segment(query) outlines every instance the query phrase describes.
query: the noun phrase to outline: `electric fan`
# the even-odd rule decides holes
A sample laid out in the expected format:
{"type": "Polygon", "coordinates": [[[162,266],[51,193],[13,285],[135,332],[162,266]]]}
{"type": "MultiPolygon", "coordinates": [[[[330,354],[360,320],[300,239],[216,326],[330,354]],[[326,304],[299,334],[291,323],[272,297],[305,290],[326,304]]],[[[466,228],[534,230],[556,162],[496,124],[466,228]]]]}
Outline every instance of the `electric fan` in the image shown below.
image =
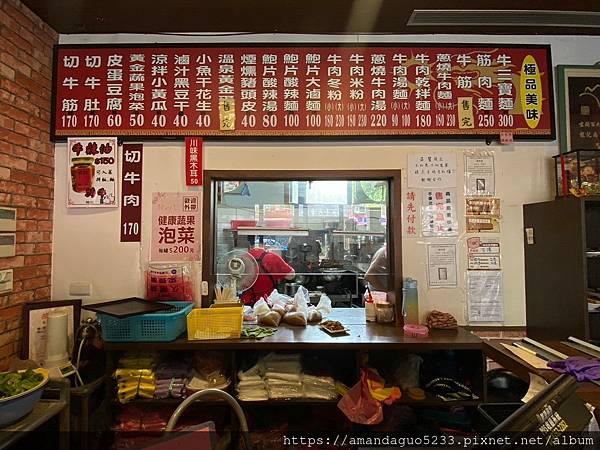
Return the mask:
{"type": "MultiPolygon", "coordinates": [[[[259,271],[259,267],[257,262],[251,254],[244,250],[238,249],[234,249],[218,258],[216,271],[218,285],[226,289],[234,296],[252,287],[258,278],[259,271]]],[[[225,298],[229,297],[225,294],[225,298]]]]}

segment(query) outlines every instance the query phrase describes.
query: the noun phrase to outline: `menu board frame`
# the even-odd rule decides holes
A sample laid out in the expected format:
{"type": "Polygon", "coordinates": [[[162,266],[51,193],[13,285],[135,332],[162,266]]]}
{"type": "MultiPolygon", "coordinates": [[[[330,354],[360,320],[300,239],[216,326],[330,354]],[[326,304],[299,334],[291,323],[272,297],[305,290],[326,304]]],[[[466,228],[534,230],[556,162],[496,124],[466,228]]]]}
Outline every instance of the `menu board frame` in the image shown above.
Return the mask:
{"type": "MultiPolygon", "coordinates": [[[[94,129],[81,130],[76,128],[57,130],[57,116],[60,111],[57,101],[59,55],[63,51],[73,49],[203,49],[227,48],[232,49],[280,49],[284,48],[304,50],[327,48],[345,49],[354,48],[358,50],[371,48],[394,49],[406,52],[412,49],[465,49],[465,52],[474,54],[478,51],[525,50],[529,49],[544,52],[546,69],[540,76],[540,83],[546,90],[541,92],[544,105],[539,109],[549,116],[548,125],[534,133],[523,134],[514,127],[486,129],[469,128],[457,130],[448,128],[448,133],[438,132],[396,132],[401,129],[415,130],[415,126],[405,127],[388,125],[394,132],[375,133],[382,130],[349,133],[343,128],[331,127],[331,129],[311,130],[310,134],[304,133],[294,134],[282,124],[271,134],[249,132],[242,135],[228,129],[214,130],[201,130],[179,129],[175,132],[167,130],[136,130],[140,133],[115,128],[111,130],[112,135],[118,136],[120,140],[127,141],[133,140],[182,139],[186,136],[201,136],[206,140],[260,140],[276,138],[280,140],[354,140],[358,139],[429,140],[498,140],[499,131],[512,132],[516,140],[554,140],[556,136],[553,75],[553,70],[550,45],[540,44],[468,44],[446,43],[427,44],[411,43],[314,43],[307,44],[289,43],[270,44],[262,43],[253,43],[183,44],[109,44],[105,45],[87,44],[60,44],[54,46],[54,53],[51,122],[51,140],[56,141],[64,140],[70,136],[95,136],[94,129]]],[[[516,81],[512,81],[514,86],[521,85],[523,77],[519,76],[516,81]]],[[[464,119],[463,114],[457,111],[457,121],[464,119]]],[[[106,127],[102,130],[98,129],[98,135],[106,134],[106,127]]],[[[517,62],[515,72],[522,69],[517,62]]],[[[459,97],[452,100],[458,105],[459,97]]],[[[307,113],[302,113],[306,119],[310,118],[307,113]]],[[[512,117],[518,114],[505,114],[512,117]]]]}

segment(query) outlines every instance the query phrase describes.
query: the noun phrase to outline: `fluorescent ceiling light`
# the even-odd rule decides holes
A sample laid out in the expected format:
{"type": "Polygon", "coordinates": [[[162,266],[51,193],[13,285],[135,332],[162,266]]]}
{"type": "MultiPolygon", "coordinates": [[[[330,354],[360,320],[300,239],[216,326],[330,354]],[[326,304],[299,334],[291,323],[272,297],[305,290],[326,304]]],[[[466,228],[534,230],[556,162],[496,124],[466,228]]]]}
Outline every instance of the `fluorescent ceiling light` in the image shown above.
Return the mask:
{"type": "Polygon", "coordinates": [[[492,26],[497,27],[501,26],[548,27],[577,27],[596,28],[600,27],[600,12],[580,11],[534,10],[500,10],[432,9],[415,9],[407,22],[407,26],[492,26]]]}

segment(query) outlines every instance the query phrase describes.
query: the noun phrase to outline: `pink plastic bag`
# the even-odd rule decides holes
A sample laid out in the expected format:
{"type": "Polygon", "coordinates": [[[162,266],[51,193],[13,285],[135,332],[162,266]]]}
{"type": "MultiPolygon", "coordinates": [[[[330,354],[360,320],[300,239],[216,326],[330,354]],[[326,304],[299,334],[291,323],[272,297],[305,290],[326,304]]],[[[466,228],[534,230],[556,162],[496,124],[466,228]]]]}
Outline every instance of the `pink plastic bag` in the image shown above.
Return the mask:
{"type": "Polygon", "coordinates": [[[367,383],[369,376],[369,371],[361,368],[361,380],[350,389],[338,403],[338,407],[346,416],[351,422],[367,425],[379,424],[383,419],[382,405],[370,395],[367,383]]]}

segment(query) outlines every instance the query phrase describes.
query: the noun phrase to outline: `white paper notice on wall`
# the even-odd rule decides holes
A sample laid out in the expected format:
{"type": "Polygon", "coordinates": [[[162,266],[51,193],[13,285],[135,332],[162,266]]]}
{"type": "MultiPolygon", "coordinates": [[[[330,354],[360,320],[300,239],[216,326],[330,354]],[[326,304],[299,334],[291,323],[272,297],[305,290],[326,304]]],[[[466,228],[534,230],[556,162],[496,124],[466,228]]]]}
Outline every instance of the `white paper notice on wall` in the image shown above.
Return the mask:
{"type": "Polygon", "coordinates": [[[466,152],[464,164],[465,166],[465,196],[495,196],[495,164],[493,151],[479,151],[477,152],[466,152]]]}
{"type": "Polygon", "coordinates": [[[403,237],[416,237],[420,236],[420,211],[421,209],[419,204],[420,200],[418,191],[410,190],[405,192],[404,191],[402,203],[402,233],[403,237]]]}
{"type": "Polygon", "coordinates": [[[500,270],[500,243],[498,238],[491,238],[473,237],[467,239],[468,265],[468,270],[500,270]]]}
{"type": "Polygon", "coordinates": [[[456,153],[452,152],[433,152],[429,153],[408,153],[408,188],[437,188],[456,187],[456,153]]]}
{"type": "Polygon", "coordinates": [[[436,288],[457,287],[457,259],[456,244],[428,244],[427,249],[428,277],[428,286],[431,288],[436,288]]]}
{"type": "Polygon", "coordinates": [[[458,221],[456,211],[456,188],[444,188],[446,189],[424,190],[422,193],[422,234],[426,237],[435,237],[458,236],[458,221]]]}
{"type": "Polygon", "coordinates": [[[503,290],[502,271],[467,271],[467,298],[468,316],[469,322],[504,322],[504,317],[503,290]]]}

